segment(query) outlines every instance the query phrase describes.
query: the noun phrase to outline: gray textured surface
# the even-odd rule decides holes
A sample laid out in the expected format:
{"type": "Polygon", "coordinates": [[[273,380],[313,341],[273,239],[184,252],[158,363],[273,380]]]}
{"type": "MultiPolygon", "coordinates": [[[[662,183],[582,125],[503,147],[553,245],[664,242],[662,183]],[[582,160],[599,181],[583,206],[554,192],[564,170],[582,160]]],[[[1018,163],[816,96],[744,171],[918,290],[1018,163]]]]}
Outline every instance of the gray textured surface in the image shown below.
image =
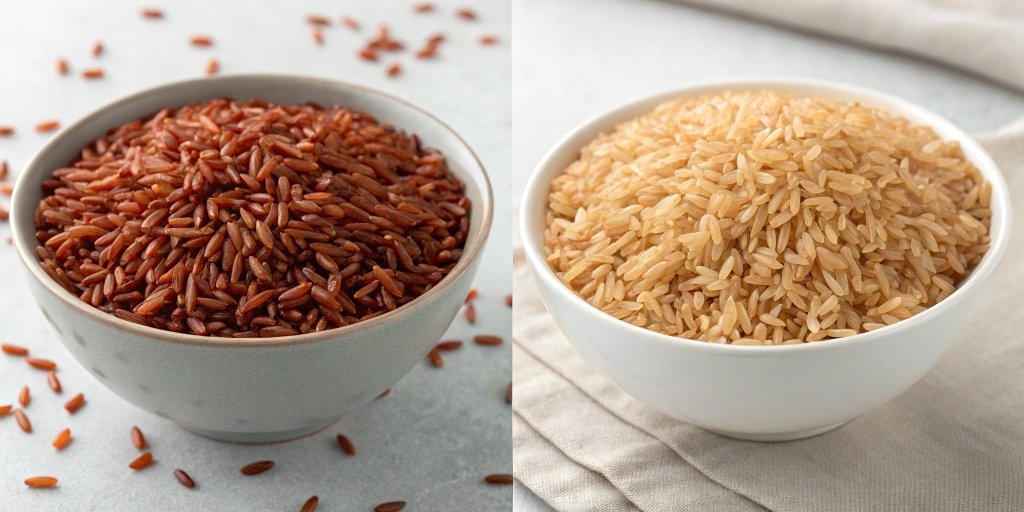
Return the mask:
{"type": "MultiPolygon", "coordinates": [[[[546,152],[564,134],[585,119],[638,96],[683,84],[733,77],[776,75],[820,78],[867,86],[914,101],[943,115],[970,131],[989,131],[1024,115],[1024,95],[943,66],[899,55],[890,54],[704,10],[653,0],[513,0],[513,121],[515,129],[516,169],[527,174],[546,152]]],[[[525,512],[551,509],[545,503],[519,484],[515,486],[515,509],[525,512]]],[[[514,189],[517,204],[522,185],[514,189]]]]}
{"type": "MultiPolygon", "coordinates": [[[[321,496],[320,510],[368,510],[381,501],[408,500],[411,510],[509,510],[512,491],[480,482],[485,474],[511,471],[510,411],[503,397],[511,374],[509,347],[468,346],[447,356],[442,371],[422,364],[396,386],[393,393],[321,433],[298,441],[266,446],[230,445],[202,439],[120,400],[81,368],[61,346],[23,287],[23,273],[12,249],[0,243],[0,307],[6,322],[0,340],[30,346],[34,355],[57,360],[66,392],[57,397],[46,387],[44,375],[17,359],[0,355],[0,404],[13,403],[21,386],[28,383],[35,397],[27,410],[36,430],[31,436],[21,433],[11,416],[0,418],[0,511],[241,510],[297,510],[311,494],[321,496]],[[143,472],[133,473],[126,466],[138,454],[129,441],[129,427],[139,425],[150,440],[157,461],[143,472]],[[24,477],[47,473],[61,478],[58,490],[33,491],[23,487],[24,477]],[[278,462],[272,471],[250,479],[237,474],[240,466],[264,458],[278,462]],[[66,450],[56,454],[49,442],[64,427],[71,427],[75,438],[66,450]],[[89,402],[76,416],[69,416],[60,405],[81,390],[89,402]],[[199,485],[194,491],[181,487],[170,474],[175,467],[188,469],[199,485]],[[333,441],[336,433],[348,434],[359,451],[354,459],[343,454],[333,441]]],[[[514,185],[510,160],[508,1],[472,1],[481,18],[474,24],[455,19],[450,10],[460,2],[438,0],[439,11],[422,17],[412,15],[411,1],[303,2],[301,6],[273,3],[176,1],[165,3],[166,19],[152,23],[139,18],[137,1],[104,2],[104,12],[92,12],[93,3],[65,1],[44,3],[11,2],[0,19],[0,124],[15,124],[20,134],[0,141],[0,159],[8,159],[16,172],[46,140],[30,130],[36,122],[55,117],[67,122],[122,95],[160,83],[201,75],[209,58],[219,58],[224,73],[267,71],[313,75],[366,84],[408,99],[449,123],[478,153],[490,173],[497,195],[496,219],[478,285],[478,325],[472,328],[459,318],[448,336],[468,340],[474,333],[511,333],[511,315],[503,300],[511,288],[510,190],[514,185]],[[443,30],[449,38],[436,62],[414,61],[408,52],[396,57],[407,69],[397,80],[384,78],[384,64],[369,65],[355,58],[355,49],[372,35],[378,22],[389,22],[395,35],[415,47],[430,34],[443,30]],[[322,13],[336,20],[348,13],[364,23],[358,34],[336,26],[325,31],[327,45],[317,48],[303,19],[306,13],[322,13]],[[70,59],[73,71],[101,64],[109,76],[89,83],[75,76],[57,77],[53,66],[58,55],[70,59]],[[214,49],[192,49],[186,38],[204,32],[217,39],[214,49]],[[501,45],[483,49],[475,40],[484,33],[498,34],[501,45]],[[88,53],[96,39],[103,39],[108,51],[96,61],[88,53]]],[[[9,228],[0,225],[0,236],[6,237],[9,228]]]]}

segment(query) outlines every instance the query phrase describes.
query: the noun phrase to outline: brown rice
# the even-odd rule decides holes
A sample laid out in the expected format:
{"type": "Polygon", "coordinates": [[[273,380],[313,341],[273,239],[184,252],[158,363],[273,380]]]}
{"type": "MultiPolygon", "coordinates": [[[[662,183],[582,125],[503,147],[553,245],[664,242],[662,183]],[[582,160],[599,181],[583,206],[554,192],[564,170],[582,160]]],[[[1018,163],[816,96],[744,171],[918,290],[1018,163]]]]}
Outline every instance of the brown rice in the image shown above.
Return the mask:
{"type": "Polygon", "coordinates": [[[958,143],[940,139],[932,129],[860,104],[761,92],[727,93],[672,100],[592,141],[551,185],[545,242],[548,261],[560,279],[589,303],[616,318],[664,334],[719,343],[773,345],[817,341],[867,332],[910,317],[946,298],[980,260],[988,248],[991,186],[962,154],[958,143]]]}

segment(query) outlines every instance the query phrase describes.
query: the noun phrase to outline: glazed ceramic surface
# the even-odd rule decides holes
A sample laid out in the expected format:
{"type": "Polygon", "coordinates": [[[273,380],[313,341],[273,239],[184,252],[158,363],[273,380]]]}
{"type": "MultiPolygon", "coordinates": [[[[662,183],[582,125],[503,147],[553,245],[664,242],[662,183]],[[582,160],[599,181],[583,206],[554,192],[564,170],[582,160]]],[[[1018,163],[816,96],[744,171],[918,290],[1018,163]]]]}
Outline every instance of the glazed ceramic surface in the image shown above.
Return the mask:
{"type": "Polygon", "coordinates": [[[397,382],[436,344],[460,309],[471,285],[492,219],[493,199],[485,171],[469,147],[442,122],[402,100],[359,86],[311,78],[269,75],[245,75],[187,81],[147,90],[108,105],[62,130],[40,151],[19,178],[11,204],[15,245],[27,270],[27,282],[42,311],[73,356],[106,386],[129,402],[207,437],[240,442],[268,442],[294,438],[325,428],[345,414],[366,403],[397,382]],[[367,321],[334,330],[282,338],[213,338],[174,333],[136,325],[98,311],[57,285],[42,270],[35,256],[33,213],[41,195],[40,183],[55,169],[67,165],[82,147],[111,128],[169,107],[221,97],[258,98],[277,102],[335,104],[369,113],[382,121],[419,136],[425,145],[442,151],[452,172],[464,181],[472,205],[470,230],[462,258],[451,273],[429,292],[395,311],[367,321]]]}
{"type": "Polygon", "coordinates": [[[591,119],[572,131],[550,150],[529,179],[520,210],[520,229],[526,255],[547,307],[564,334],[585,359],[636,398],[665,414],[731,437],[764,441],[798,439],[826,432],[895,398],[927,373],[965,328],[981,288],[1006,250],[1011,216],[1007,185],[991,157],[961,129],[936,114],[912,103],[870,90],[828,82],[790,79],[760,79],[717,83],[672,90],[638,100],[591,119]],[[801,345],[757,347],[715,344],[663,335],[617,320],[593,307],[563,285],[545,261],[543,241],[550,181],[575,160],[586,143],[614,126],[649,111],[662,102],[684,95],[698,95],[721,90],[767,90],[839,100],[856,101],[904,116],[914,122],[931,126],[943,139],[959,141],[964,153],[993,185],[991,248],[960,288],[941,303],[909,319],[874,331],[846,338],[801,345]]]}

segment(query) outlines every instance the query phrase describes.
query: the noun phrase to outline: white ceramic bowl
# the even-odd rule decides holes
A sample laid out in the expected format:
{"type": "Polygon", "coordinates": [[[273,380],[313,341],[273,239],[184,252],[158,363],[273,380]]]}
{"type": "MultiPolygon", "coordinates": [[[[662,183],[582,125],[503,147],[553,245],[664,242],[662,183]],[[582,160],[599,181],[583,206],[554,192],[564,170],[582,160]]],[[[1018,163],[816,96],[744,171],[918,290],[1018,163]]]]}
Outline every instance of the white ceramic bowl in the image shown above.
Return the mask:
{"type": "Polygon", "coordinates": [[[405,101],[363,87],[321,79],[267,75],[247,75],[192,80],[158,87],[113,102],[60,131],[42,148],[19,178],[12,201],[13,236],[19,254],[28,271],[28,284],[45,316],[74,357],[106,386],[129,402],[210,438],[242,442],[266,442],[294,438],[322,429],[399,381],[437,343],[459,310],[471,286],[493,216],[493,198],[483,166],[463,140],[439,120],[405,101]],[[65,166],[85,144],[112,128],[168,107],[221,97],[258,98],[278,102],[336,104],[363,111],[420,137],[424,144],[442,151],[452,172],[465,182],[467,195],[472,202],[471,225],[463,255],[451,273],[428,292],[393,312],[343,328],[288,337],[227,339],[180,334],[132,324],[91,307],[47,277],[36,259],[33,214],[41,195],[41,183],[54,169],[65,166]]]}
{"type": "Polygon", "coordinates": [[[634,397],[668,415],[730,437],[762,441],[799,439],[826,432],[897,397],[929,371],[966,326],[980,289],[1004,253],[1008,242],[1011,214],[1007,186],[992,158],[966,133],[942,117],[910,102],[866,89],[827,82],[791,79],[765,79],[708,84],[681,88],[646,97],[592,118],[568,134],[549,151],[529,179],[521,206],[520,229],[526,255],[548,309],[568,339],[585,359],[634,397]],[[549,182],[578,157],[580,149],[604,130],[649,111],[662,102],[685,95],[698,95],[721,90],[767,90],[839,100],[856,100],[865,105],[882,108],[931,127],[944,139],[959,141],[964,153],[993,185],[992,247],[959,289],[941,303],[914,317],[869,333],[811,344],[767,347],[722,345],[662,335],[618,320],[594,308],[569,289],[558,279],[545,260],[544,238],[549,182]]]}

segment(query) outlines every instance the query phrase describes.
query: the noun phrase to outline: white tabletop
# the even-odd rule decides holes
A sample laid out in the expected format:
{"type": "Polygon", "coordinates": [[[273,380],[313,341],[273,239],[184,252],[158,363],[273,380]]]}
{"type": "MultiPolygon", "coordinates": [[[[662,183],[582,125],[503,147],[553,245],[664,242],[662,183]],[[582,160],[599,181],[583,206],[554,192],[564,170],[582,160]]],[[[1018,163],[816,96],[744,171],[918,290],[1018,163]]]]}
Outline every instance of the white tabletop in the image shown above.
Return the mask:
{"type": "MultiPolygon", "coordinates": [[[[940,113],[971,132],[994,129],[1024,115],[1024,95],[949,68],[905,56],[891,54],[665,1],[643,0],[513,0],[513,101],[516,159],[514,163],[519,173],[527,173],[562,135],[586,119],[636,97],[684,84],[719,79],[758,76],[797,76],[833,80],[877,89],[918,103],[940,113]]],[[[544,502],[517,483],[515,490],[515,509],[523,511],[551,510],[544,502]]],[[[523,182],[515,190],[517,205],[523,182]]]]}
{"type": "MultiPolygon", "coordinates": [[[[24,287],[24,274],[12,248],[2,243],[10,229],[0,225],[0,307],[5,322],[0,342],[26,345],[37,355],[58,361],[65,392],[56,396],[47,388],[44,374],[9,356],[0,355],[0,405],[14,402],[21,385],[29,384],[35,398],[26,410],[36,430],[30,436],[19,431],[12,416],[0,418],[0,511],[239,510],[297,510],[310,495],[320,495],[320,510],[369,510],[382,501],[406,500],[410,510],[509,510],[512,490],[482,483],[486,474],[511,472],[510,409],[503,398],[511,377],[510,348],[469,346],[447,356],[443,370],[420,364],[391,393],[322,433],[298,441],[264,446],[240,446],[202,439],[121,400],[80,367],[58,341],[24,287]],[[126,465],[139,454],[128,440],[130,426],[139,425],[150,440],[157,463],[135,474],[126,465]],[[237,472],[242,465],[261,459],[274,459],[278,465],[269,473],[247,479],[237,472]],[[59,476],[61,485],[55,490],[30,490],[21,481],[39,474],[59,476]],[[192,492],[179,485],[170,473],[177,467],[187,469],[199,485],[192,492]],[[49,444],[65,426],[73,430],[73,443],[59,454],[49,444]],[[72,417],[60,405],[78,392],[84,392],[88,404],[72,417]],[[345,433],[357,446],[357,457],[345,456],[333,440],[337,433],[345,433]]],[[[210,57],[220,60],[222,73],[277,72],[317,76],[364,84],[405,98],[440,117],[467,140],[487,167],[497,194],[495,220],[478,283],[478,322],[474,328],[457,318],[447,336],[468,341],[473,334],[490,333],[510,337],[512,316],[503,299],[511,290],[511,197],[505,192],[515,187],[510,147],[509,2],[497,0],[467,2],[480,14],[477,22],[458,20],[452,12],[458,1],[434,0],[439,11],[428,15],[413,15],[411,0],[271,2],[131,1],[84,2],[57,0],[45,2],[6,2],[0,25],[0,124],[15,125],[18,135],[0,141],[0,160],[7,159],[16,173],[47,138],[31,131],[36,122],[53,118],[66,123],[125,94],[170,81],[201,76],[210,57]],[[408,51],[374,65],[357,59],[356,51],[385,21],[395,37],[417,48],[430,34],[442,31],[449,37],[436,61],[416,61],[408,51]],[[323,47],[315,46],[304,15],[321,12],[334,20],[323,47]],[[164,8],[165,20],[143,21],[138,10],[148,4],[164,8]],[[213,35],[216,44],[210,49],[191,48],[187,39],[194,34],[213,35]],[[102,65],[108,77],[90,82],[79,78],[77,71],[102,65]],[[337,25],[341,15],[351,15],[364,25],[359,33],[337,25]],[[54,69],[58,56],[70,60],[73,75],[59,77],[54,69]],[[404,72],[393,80],[385,77],[385,65],[401,61],[404,72]],[[484,48],[476,40],[483,34],[497,34],[500,44],[484,48]],[[107,51],[97,60],[89,54],[94,41],[102,39],[107,51]]]]}

